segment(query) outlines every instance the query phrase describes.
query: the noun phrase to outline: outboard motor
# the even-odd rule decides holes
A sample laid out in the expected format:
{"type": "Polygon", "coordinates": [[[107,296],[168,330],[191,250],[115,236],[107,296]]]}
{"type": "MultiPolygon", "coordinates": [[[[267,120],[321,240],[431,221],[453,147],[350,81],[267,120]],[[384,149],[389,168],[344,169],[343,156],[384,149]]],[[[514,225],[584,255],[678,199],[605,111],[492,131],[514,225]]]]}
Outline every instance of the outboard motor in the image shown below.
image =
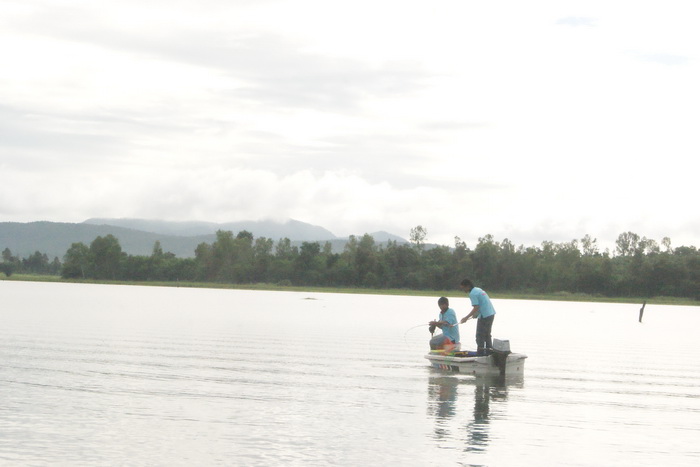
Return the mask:
{"type": "Polygon", "coordinates": [[[508,356],[511,352],[510,349],[509,340],[505,340],[493,339],[493,346],[491,356],[493,363],[497,366],[499,370],[500,376],[505,376],[506,370],[506,364],[508,356]]]}

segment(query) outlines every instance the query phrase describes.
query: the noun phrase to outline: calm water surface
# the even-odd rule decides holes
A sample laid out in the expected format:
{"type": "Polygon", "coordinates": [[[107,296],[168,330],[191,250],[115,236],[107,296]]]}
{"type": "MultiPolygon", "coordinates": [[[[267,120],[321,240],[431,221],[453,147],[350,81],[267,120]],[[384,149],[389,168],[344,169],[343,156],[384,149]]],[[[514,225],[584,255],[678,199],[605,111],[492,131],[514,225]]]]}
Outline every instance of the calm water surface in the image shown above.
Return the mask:
{"type": "MultiPolygon", "coordinates": [[[[700,308],[647,305],[643,325],[637,322],[639,305],[495,300],[494,337],[510,339],[512,350],[528,354],[524,378],[499,381],[430,370],[426,359],[428,330],[420,325],[437,316],[436,298],[11,282],[0,281],[0,465],[421,465],[472,465],[689,466],[700,465],[700,352],[696,343],[700,320],[700,308]]],[[[456,291],[450,303],[460,317],[469,311],[466,296],[456,291]]],[[[473,348],[474,322],[461,325],[463,346],[473,348]]]]}

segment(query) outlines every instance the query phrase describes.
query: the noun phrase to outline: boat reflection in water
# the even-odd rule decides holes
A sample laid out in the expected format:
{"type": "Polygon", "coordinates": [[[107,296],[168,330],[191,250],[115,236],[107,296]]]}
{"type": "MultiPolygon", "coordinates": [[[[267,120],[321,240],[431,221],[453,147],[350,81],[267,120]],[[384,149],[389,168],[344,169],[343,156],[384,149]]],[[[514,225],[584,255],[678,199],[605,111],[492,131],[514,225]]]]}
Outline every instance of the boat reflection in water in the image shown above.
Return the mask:
{"type": "Polygon", "coordinates": [[[456,408],[458,389],[460,382],[458,378],[453,376],[436,376],[429,378],[428,393],[428,408],[429,414],[435,416],[435,438],[438,439],[449,437],[449,421],[456,413],[456,408]]]}
{"type": "Polygon", "coordinates": [[[485,452],[488,448],[491,416],[495,413],[503,412],[508,398],[508,386],[523,386],[523,375],[506,377],[500,376],[485,376],[469,377],[445,375],[437,370],[431,369],[431,375],[428,379],[428,414],[434,418],[434,438],[440,447],[451,449],[459,449],[470,452],[485,452]]]}

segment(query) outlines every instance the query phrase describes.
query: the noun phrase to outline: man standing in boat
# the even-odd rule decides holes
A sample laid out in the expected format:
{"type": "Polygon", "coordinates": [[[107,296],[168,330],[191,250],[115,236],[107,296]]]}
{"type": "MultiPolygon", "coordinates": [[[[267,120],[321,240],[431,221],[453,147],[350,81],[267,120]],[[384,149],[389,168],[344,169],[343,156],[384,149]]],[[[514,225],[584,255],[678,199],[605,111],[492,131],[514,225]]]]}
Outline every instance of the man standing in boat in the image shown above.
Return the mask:
{"type": "Polygon", "coordinates": [[[480,288],[474,286],[471,280],[465,279],[460,283],[460,288],[469,295],[473,308],[469,314],[459,322],[464,323],[471,318],[477,317],[476,335],[477,351],[478,355],[484,355],[486,349],[492,349],[492,342],[491,331],[496,312],[488,295],[485,291],[480,288]]]}
{"type": "Polygon", "coordinates": [[[438,304],[440,311],[439,319],[429,322],[431,335],[437,326],[443,332],[431,338],[430,343],[431,350],[436,350],[455,351],[460,350],[460,339],[458,322],[455,311],[449,307],[449,300],[445,297],[439,297],[438,304]]]}

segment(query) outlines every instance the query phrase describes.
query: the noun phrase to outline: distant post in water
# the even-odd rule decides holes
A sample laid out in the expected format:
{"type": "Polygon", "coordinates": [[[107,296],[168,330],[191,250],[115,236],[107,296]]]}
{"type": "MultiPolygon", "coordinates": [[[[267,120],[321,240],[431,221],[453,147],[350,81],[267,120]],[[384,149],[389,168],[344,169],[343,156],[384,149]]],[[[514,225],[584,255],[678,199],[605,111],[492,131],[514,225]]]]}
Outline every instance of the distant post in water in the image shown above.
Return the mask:
{"type": "Polygon", "coordinates": [[[639,311],[639,322],[641,323],[642,321],[644,310],[646,303],[646,301],[644,301],[642,306],[639,311]]]}

